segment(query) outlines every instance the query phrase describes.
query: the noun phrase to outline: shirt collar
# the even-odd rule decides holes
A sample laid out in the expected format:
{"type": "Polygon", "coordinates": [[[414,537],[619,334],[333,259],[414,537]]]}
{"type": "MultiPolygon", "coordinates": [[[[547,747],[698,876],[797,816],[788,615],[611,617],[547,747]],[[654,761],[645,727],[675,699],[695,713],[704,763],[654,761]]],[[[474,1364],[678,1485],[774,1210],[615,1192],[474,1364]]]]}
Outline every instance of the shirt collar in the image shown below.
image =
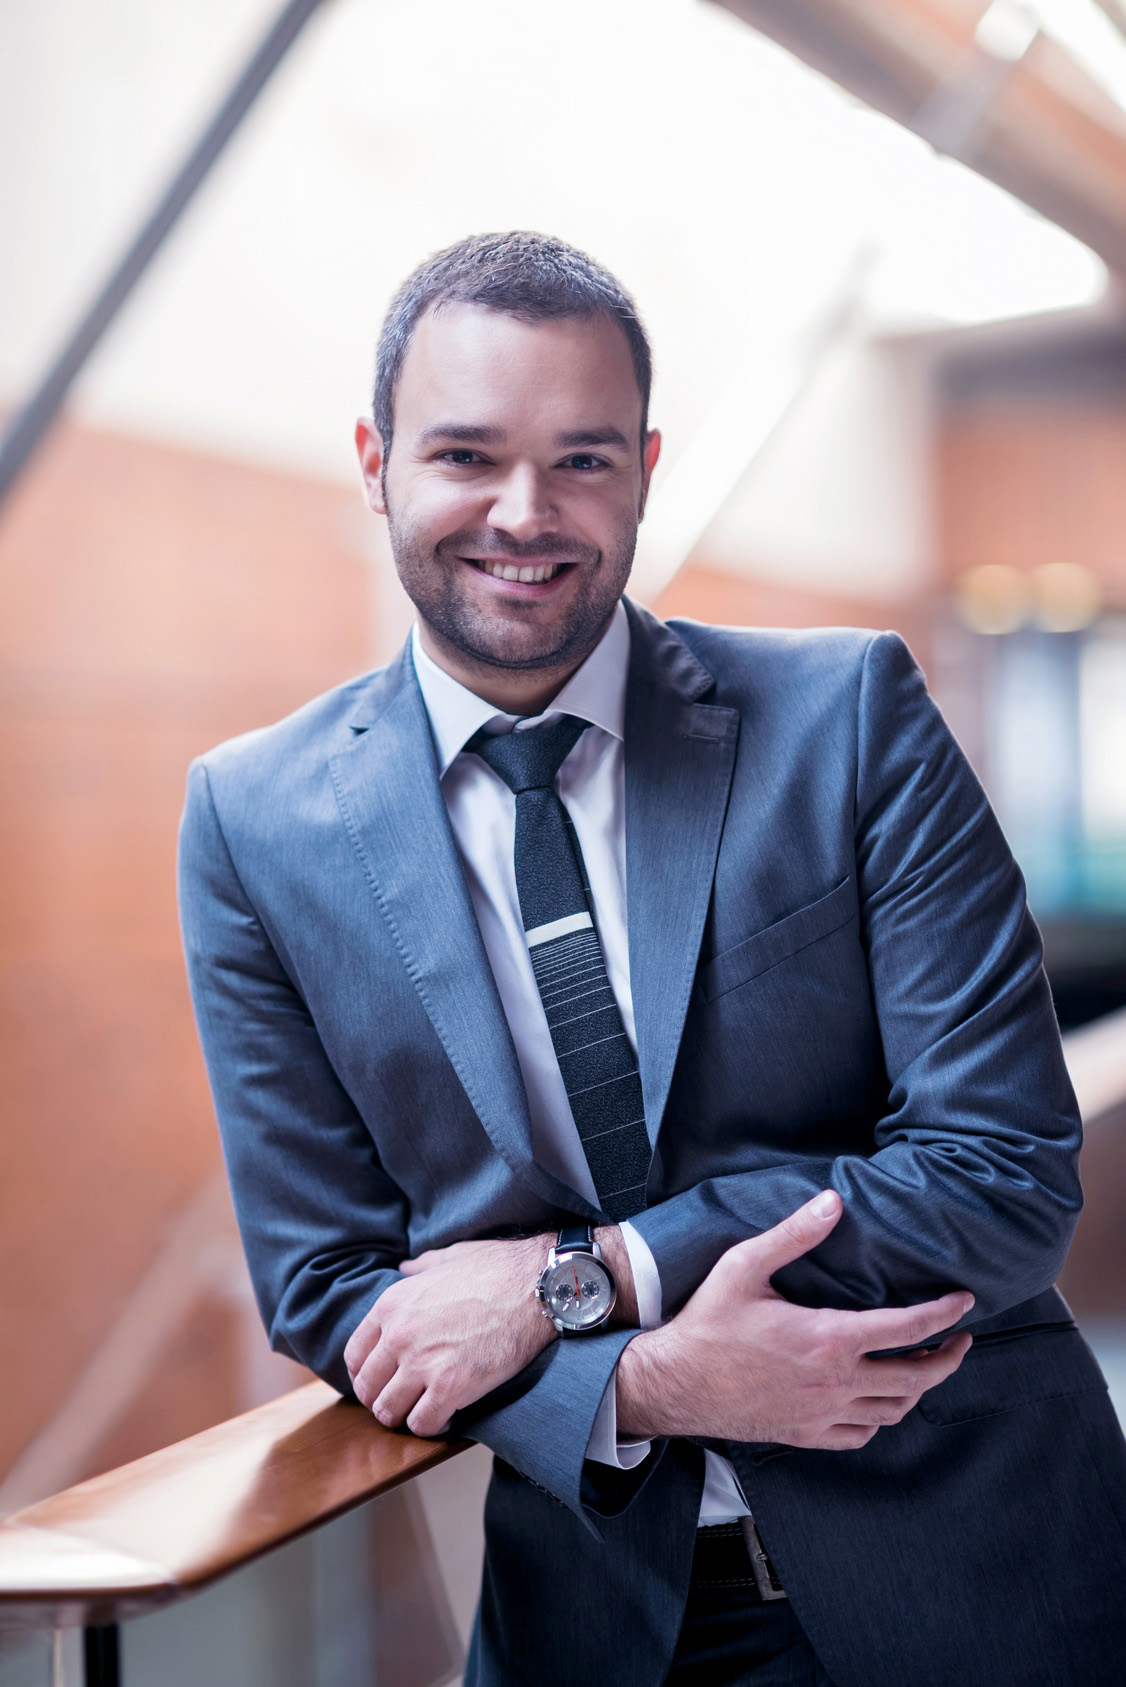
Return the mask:
{"type": "MultiPolygon", "coordinates": [[[[624,739],[625,696],[630,646],[629,624],[623,604],[619,601],[607,628],[595,649],[565,684],[547,710],[533,720],[535,724],[557,713],[573,714],[619,739],[624,739]]],[[[435,663],[422,647],[417,621],[412,630],[411,653],[438,752],[440,775],[444,775],[473,733],[492,723],[509,730],[526,719],[500,711],[461,684],[435,663]]]]}

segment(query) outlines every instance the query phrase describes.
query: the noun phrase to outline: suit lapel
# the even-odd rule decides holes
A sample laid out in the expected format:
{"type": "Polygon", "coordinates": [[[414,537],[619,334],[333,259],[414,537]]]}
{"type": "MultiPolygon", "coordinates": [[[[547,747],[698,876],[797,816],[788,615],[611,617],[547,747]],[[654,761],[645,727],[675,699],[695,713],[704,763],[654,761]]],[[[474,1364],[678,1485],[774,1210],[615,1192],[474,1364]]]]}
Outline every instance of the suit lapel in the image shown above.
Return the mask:
{"type": "Polygon", "coordinates": [[[329,762],[341,814],[374,897],[427,1014],[482,1125],[509,1168],[551,1204],[578,1213],[588,1211],[585,1200],[533,1161],[526,1095],[512,1039],[480,933],[440,787],[429,723],[407,646],[398,662],[381,676],[351,722],[356,741],[329,762]]]}
{"type": "Polygon", "coordinates": [[[627,884],[630,975],[648,1135],[655,1146],[670,1087],[698,959],[733,770],[739,727],[739,711],[697,700],[715,687],[713,678],[672,630],[627,600],[631,632],[631,655],[626,707],[625,758],[627,884]]]}

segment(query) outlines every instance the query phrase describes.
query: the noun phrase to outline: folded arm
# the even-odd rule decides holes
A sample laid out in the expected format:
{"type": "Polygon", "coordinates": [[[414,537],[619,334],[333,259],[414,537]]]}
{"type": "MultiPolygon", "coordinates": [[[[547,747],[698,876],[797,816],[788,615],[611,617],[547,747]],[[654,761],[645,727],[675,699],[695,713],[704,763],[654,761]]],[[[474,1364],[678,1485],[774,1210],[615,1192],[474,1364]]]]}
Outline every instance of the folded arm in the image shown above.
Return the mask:
{"type": "Polygon", "coordinates": [[[180,841],[179,873],[181,926],[196,1017],[206,1060],[240,1230],[260,1309],[273,1347],[308,1366],[344,1393],[351,1390],[343,1355],[347,1340],[374,1299],[399,1279],[398,1262],[409,1251],[405,1197],[380,1165],[371,1136],[329,1062],[311,1016],[239,880],[216,814],[205,768],[198,764],[191,771],[180,841]]]}
{"type": "MultiPolygon", "coordinates": [[[[345,1354],[350,1339],[389,1289],[409,1281],[398,1268],[409,1252],[407,1199],[380,1163],[370,1132],[332,1066],[277,933],[268,932],[240,880],[217,815],[204,765],[192,768],[180,839],[180,911],[188,971],[240,1229],[260,1309],[273,1348],[304,1364],[346,1395],[353,1391],[345,1354]]],[[[554,1332],[525,1297],[522,1283],[517,1299],[528,1310],[523,1329],[549,1341],[499,1388],[492,1383],[472,1411],[459,1414],[458,1429],[487,1444],[528,1477],[581,1512],[583,1456],[623,1347],[634,1331],[618,1328],[566,1346],[550,1339],[554,1332]]]]}
{"type": "Polygon", "coordinates": [[[959,1286],[974,1292],[977,1317],[1001,1312],[1052,1285],[1062,1265],[1081,1204],[1077,1167],[1080,1128],[1041,958],[1040,939],[1026,906],[1023,881],[976,779],[928,695],[917,667],[899,637],[881,634],[869,646],[859,696],[855,845],[861,931],[889,1085],[886,1110],[875,1126],[873,1154],[798,1161],[765,1150],[759,1168],[709,1179],[648,1209],[632,1221],[651,1249],[660,1275],[666,1315],[684,1303],[726,1249],[773,1226],[824,1187],[834,1188],[845,1202],[842,1221],[815,1252],[783,1270],[776,1281],[789,1298],[811,1305],[846,1307],[905,1305],[959,1286]]]}

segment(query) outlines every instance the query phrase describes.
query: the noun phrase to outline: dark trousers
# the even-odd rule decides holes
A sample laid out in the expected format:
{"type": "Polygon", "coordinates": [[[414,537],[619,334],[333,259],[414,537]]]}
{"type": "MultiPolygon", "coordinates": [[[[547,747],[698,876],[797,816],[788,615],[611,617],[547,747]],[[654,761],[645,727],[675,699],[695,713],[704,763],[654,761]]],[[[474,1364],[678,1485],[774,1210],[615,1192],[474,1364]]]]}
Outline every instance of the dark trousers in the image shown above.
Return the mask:
{"type": "Polygon", "coordinates": [[[750,1563],[737,1526],[701,1531],[687,1607],[666,1687],[833,1687],[829,1676],[818,1661],[787,1599],[763,1601],[750,1572],[750,1563]]]}

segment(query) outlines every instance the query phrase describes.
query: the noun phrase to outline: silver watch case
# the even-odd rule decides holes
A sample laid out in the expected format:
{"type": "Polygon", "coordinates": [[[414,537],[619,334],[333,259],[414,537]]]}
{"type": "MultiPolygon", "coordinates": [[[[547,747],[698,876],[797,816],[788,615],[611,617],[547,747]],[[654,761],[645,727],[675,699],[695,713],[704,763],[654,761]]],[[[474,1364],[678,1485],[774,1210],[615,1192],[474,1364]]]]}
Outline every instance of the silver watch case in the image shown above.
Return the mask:
{"type": "Polygon", "coordinates": [[[549,1250],[547,1262],[535,1288],[535,1298],[543,1315],[549,1319],[561,1335],[581,1335],[595,1332],[606,1324],[615,1305],[617,1291],[612,1273],[604,1261],[600,1247],[592,1240],[588,1246],[554,1246],[549,1250]]]}

